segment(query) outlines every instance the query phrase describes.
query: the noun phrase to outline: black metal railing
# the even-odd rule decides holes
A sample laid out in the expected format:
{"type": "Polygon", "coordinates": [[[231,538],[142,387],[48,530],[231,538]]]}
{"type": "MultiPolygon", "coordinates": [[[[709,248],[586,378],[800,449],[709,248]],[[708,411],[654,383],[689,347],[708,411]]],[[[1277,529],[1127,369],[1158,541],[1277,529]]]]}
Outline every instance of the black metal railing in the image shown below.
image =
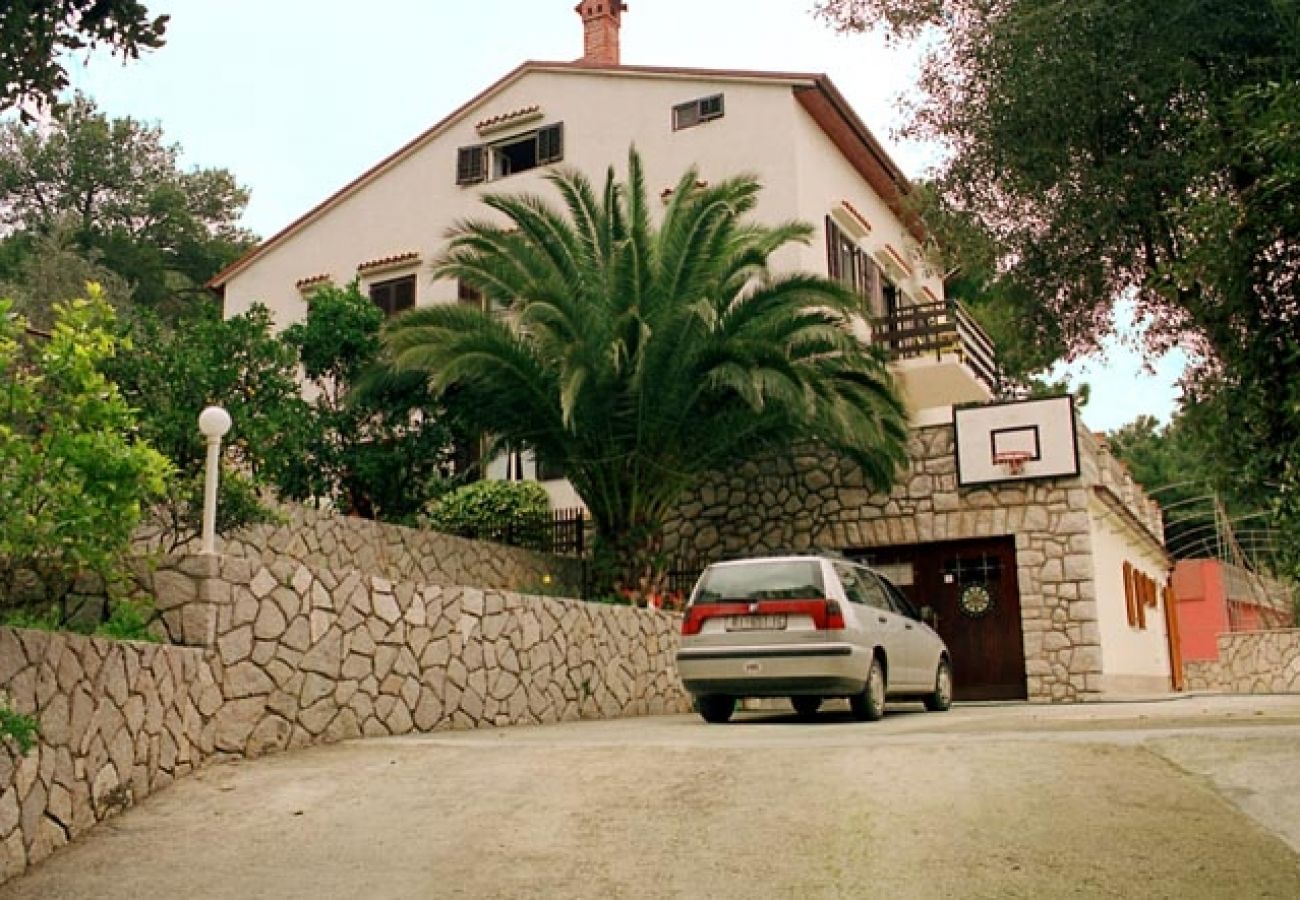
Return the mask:
{"type": "Polygon", "coordinates": [[[498,522],[487,523],[476,528],[471,537],[556,555],[584,557],[588,546],[587,533],[589,521],[583,508],[553,509],[548,516],[533,518],[512,516],[503,518],[498,522]]]}
{"type": "Polygon", "coordinates": [[[959,302],[939,302],[903,307],[893,314],[873,321],[873,343],[885,348],[894,360],[911,359],[933,354],[937,361],[946,355],[955,355],[965,362],[976,376],[993,390],[997,390],[999,379],[995,352],[992,341],[973,317],[959,302]]]}

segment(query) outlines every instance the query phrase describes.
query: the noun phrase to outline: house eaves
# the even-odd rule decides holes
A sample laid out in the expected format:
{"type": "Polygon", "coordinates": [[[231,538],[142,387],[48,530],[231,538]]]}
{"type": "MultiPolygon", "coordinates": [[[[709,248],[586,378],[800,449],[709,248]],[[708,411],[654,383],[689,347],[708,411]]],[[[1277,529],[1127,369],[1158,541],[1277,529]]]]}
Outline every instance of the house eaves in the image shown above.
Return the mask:
{"type": "Polygon", "coordinates": [[[437,138],[492,96],[532,72],[542,72],[607,75],[613,77],[681,79],[705,78],[721,82],[783,84],[790,86],[796,98],[844,156],[905,223],[919,241],[925,237],[917,217],[906,209],[903,200],[911,188],[905,176],[825,74],[717,69],[592,64],[584,62],[552,62],[530,61],[521,64],[458,108],[222,270],[207,282],[207,287],[221,294],[227,282],[272,250],[437,138]]]}

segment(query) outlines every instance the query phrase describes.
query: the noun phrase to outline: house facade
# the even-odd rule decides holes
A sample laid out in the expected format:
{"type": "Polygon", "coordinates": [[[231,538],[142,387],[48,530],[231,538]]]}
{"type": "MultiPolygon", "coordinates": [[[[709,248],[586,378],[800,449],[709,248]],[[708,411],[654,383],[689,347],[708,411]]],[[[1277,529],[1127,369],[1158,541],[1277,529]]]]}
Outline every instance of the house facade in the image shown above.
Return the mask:
{"type": "MultiPolygon", "coordinates": [[[[954,409],[979,408],[993,400],[996,365],[989,341],[959,306],[945,302],[942,277],[926,263],[920,226],[906,213],[907,180],[826,75],[620,65],[621,4],[579,3],[586,54],[576,62],[526,62],[220,273],[212,282],[230,316],[262,302],[281,328],[303,317],[313,288],[356,280],[386,312],[435,303],[481,302],[455,282],[431,280],[430,267],[454,222],[489,213],[479,200],[486,191],[553,195],[543,176],[558,164],[600,179],[611,164],[621,170],[633,144],[642,156],[651,192],[668,191],[692,165],[704,181],[750,172],[765,186],[755,216],[765,221],[803,220],[817,226],[814,242],[781,250],[773,266],[829,274],[858,290],[873,339],[887,349],[913,425],[912,465],[892,495],[874,498],[835,460],[776,461],[737,486],[732,475],[702,489],[684,505],[670,535],[676,550],[705,558],[769,548],[831,546],[887,566],[916,595],[951,597],[939,605],[941,629],[951,644],[962,646],[969,698],[1086,699],[1117,691],[1168,690],[1173,666],[1162,616],[1147,610],[1148,584],[1142,580],[1142,628],[1134,611],[1135,571],[1156,585],[1155,610],[1168,575],[1157,513],[1133,485],[1110,473],[1108,458],[1075,419],[1010,427],[1007,445],[978,462],[987,469],[1001,455],[1024,456],[1016,470],[963,482],[954,409]],[[1017,443],[1041,424],[1043,436],[1069,434],[1074,469],[1065,475],[1017,443]],[[971,599],[986,596],[988,608],[972,617],[971,599]]],[[[515,455],[492,462],[489,477],[537,477],[531,460],[515,455]]],[[[577,502],[565,481],[543,480],[556,507],[577,502]]],[[[1028,408],[994,415],[1022,419],[1028,408]]]]}

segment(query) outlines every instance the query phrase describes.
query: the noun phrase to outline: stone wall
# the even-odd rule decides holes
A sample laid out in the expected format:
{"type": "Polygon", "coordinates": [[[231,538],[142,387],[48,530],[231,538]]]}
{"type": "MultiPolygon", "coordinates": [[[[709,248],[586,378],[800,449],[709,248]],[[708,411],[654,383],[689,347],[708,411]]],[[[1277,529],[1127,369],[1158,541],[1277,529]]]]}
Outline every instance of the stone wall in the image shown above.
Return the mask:
{"type": "Polygon", "coordinates": [[[39,717],[39,745],[23,757],[13,745],[0,744],[0,883],[20,873],[90,827],[191,771],[211,753],[214,731],[211,718],[223,701],[202,650],[0,628],[0,694],[7,694],[16,710],[39,717]]]}
{"type": "Polygon", "coordinates": [[[0,628],[0,692],[12,695],[16,710],[40,717],[40,746],[23,758],[11,746],[0,750],[0,883],[85,829],[209,759],[240,758],[355,737],[688,711],[690,702],[674,672],[679,620],[672,614],[500,590],[398,581],[352,569],[318,568],[275,554],[269,565],[251,556],[168,557],[140,574],[158,605],[171,646],[120,642],[0,628]]]}
{"type": "Polygon", "coordinates": [[[584,717],[657,714],[689,708],[675,673],[678,619],[665,613],[489,589],[398,582],[353,570],[322,569],[279,560],[268,566],[243,557],[192,557],[167,560],[152,576],[154,594],[172,641],[213,648],[209,660],[225,701],[216,714],[215,751],[245,756],[363,735],[389,735],[439,729],[553,722],[584,717]]]}
{"type": "Polygon", "coordinates": [[[1213,690],[1237,693],[1300,693],[1300,629],[1219,634],[1218,639],[1218,660],[1187,662],[1183,664],[1187,690],[1213,690]]]}
{"type": "MultiPolygon", "coordinates": [[[[470,540],[436,532],[347,517],[308,506],[287,504],[277,507],[282,523],[247,526],[219,539],[218,548],[222,555],[244,557],[267,566],[284,560],[327,570],[355,569],[397,581],[444,585],[470,585],[520,591],[536,590],[545,584],[549,591],[577,597],[582,591],[582,562],[575,558],[558,557],[485,541],[470,540]]],[[[157,537],[143,532],[138,543],[142,549],[157,549],[157,537]]],[[[197,551],[196,545],[184,549],[197,551]]]]}
{"type": "Polygon", "coordinates": [[[1078,429],[1082,473],[1075,477],[961,488],[957,483],[952,425],[912,429],[909,441],[909,465],[889,494],[871,492],[854,466],[815,450],[749,464],[711,479],[681,504],[670,526],[667,544],[672,552],[698,555],[704,562],[731,556],[818,548],[859,549],[1012,535],[1015,542],[1029,699],[1035,701],[1073,701],[1099,698],[1104,687],[1090,536],[1089,496],[1098,487],[1111,492],[1139,521],[1158,530],[1159,510],[1145,497],[1125,470],[1081,424],[1078,429]]]}

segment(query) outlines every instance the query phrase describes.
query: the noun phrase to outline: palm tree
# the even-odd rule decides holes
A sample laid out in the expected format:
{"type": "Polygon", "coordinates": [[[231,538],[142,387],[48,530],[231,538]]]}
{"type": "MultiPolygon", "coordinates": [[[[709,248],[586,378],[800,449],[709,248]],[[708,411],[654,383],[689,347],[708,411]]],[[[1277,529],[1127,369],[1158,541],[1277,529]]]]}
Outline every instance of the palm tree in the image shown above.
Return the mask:
{"type": "Polygon", "coordinates": [[[779,247],[809,240],[813,229],[797,222],[770,227],[745,220],[756,204],[761,185],[748,175],[704,186],[693,168],[682,176],[656,227],[651,217],[641,161],[631,150],[626,183],[617,183],[612,166],[599,196],[583,174],[562,170],[547,177],[563,199],[563,212],[537,196],[488,195],[484,202],[510,223],[476,220],[458,223],[432,274],[474,287],[503,315],[464,305],[419,307],[391,323],[384,338],[393,370],[425,372],[444,400],[502,442],[526,447],[564,472],[588,507],[596,532],[597,567],[609,584],[639,601],[659,591],[664,579],[661,527],[685,491],[707,472],[729,469],[750,456],[817,440],[858,464],[871,485],[886,488],[905,455],[906,420],[882,357],[855,337],[860,301],[838,283],[808,274],[771,275],[766,263],[779,247]]]}

